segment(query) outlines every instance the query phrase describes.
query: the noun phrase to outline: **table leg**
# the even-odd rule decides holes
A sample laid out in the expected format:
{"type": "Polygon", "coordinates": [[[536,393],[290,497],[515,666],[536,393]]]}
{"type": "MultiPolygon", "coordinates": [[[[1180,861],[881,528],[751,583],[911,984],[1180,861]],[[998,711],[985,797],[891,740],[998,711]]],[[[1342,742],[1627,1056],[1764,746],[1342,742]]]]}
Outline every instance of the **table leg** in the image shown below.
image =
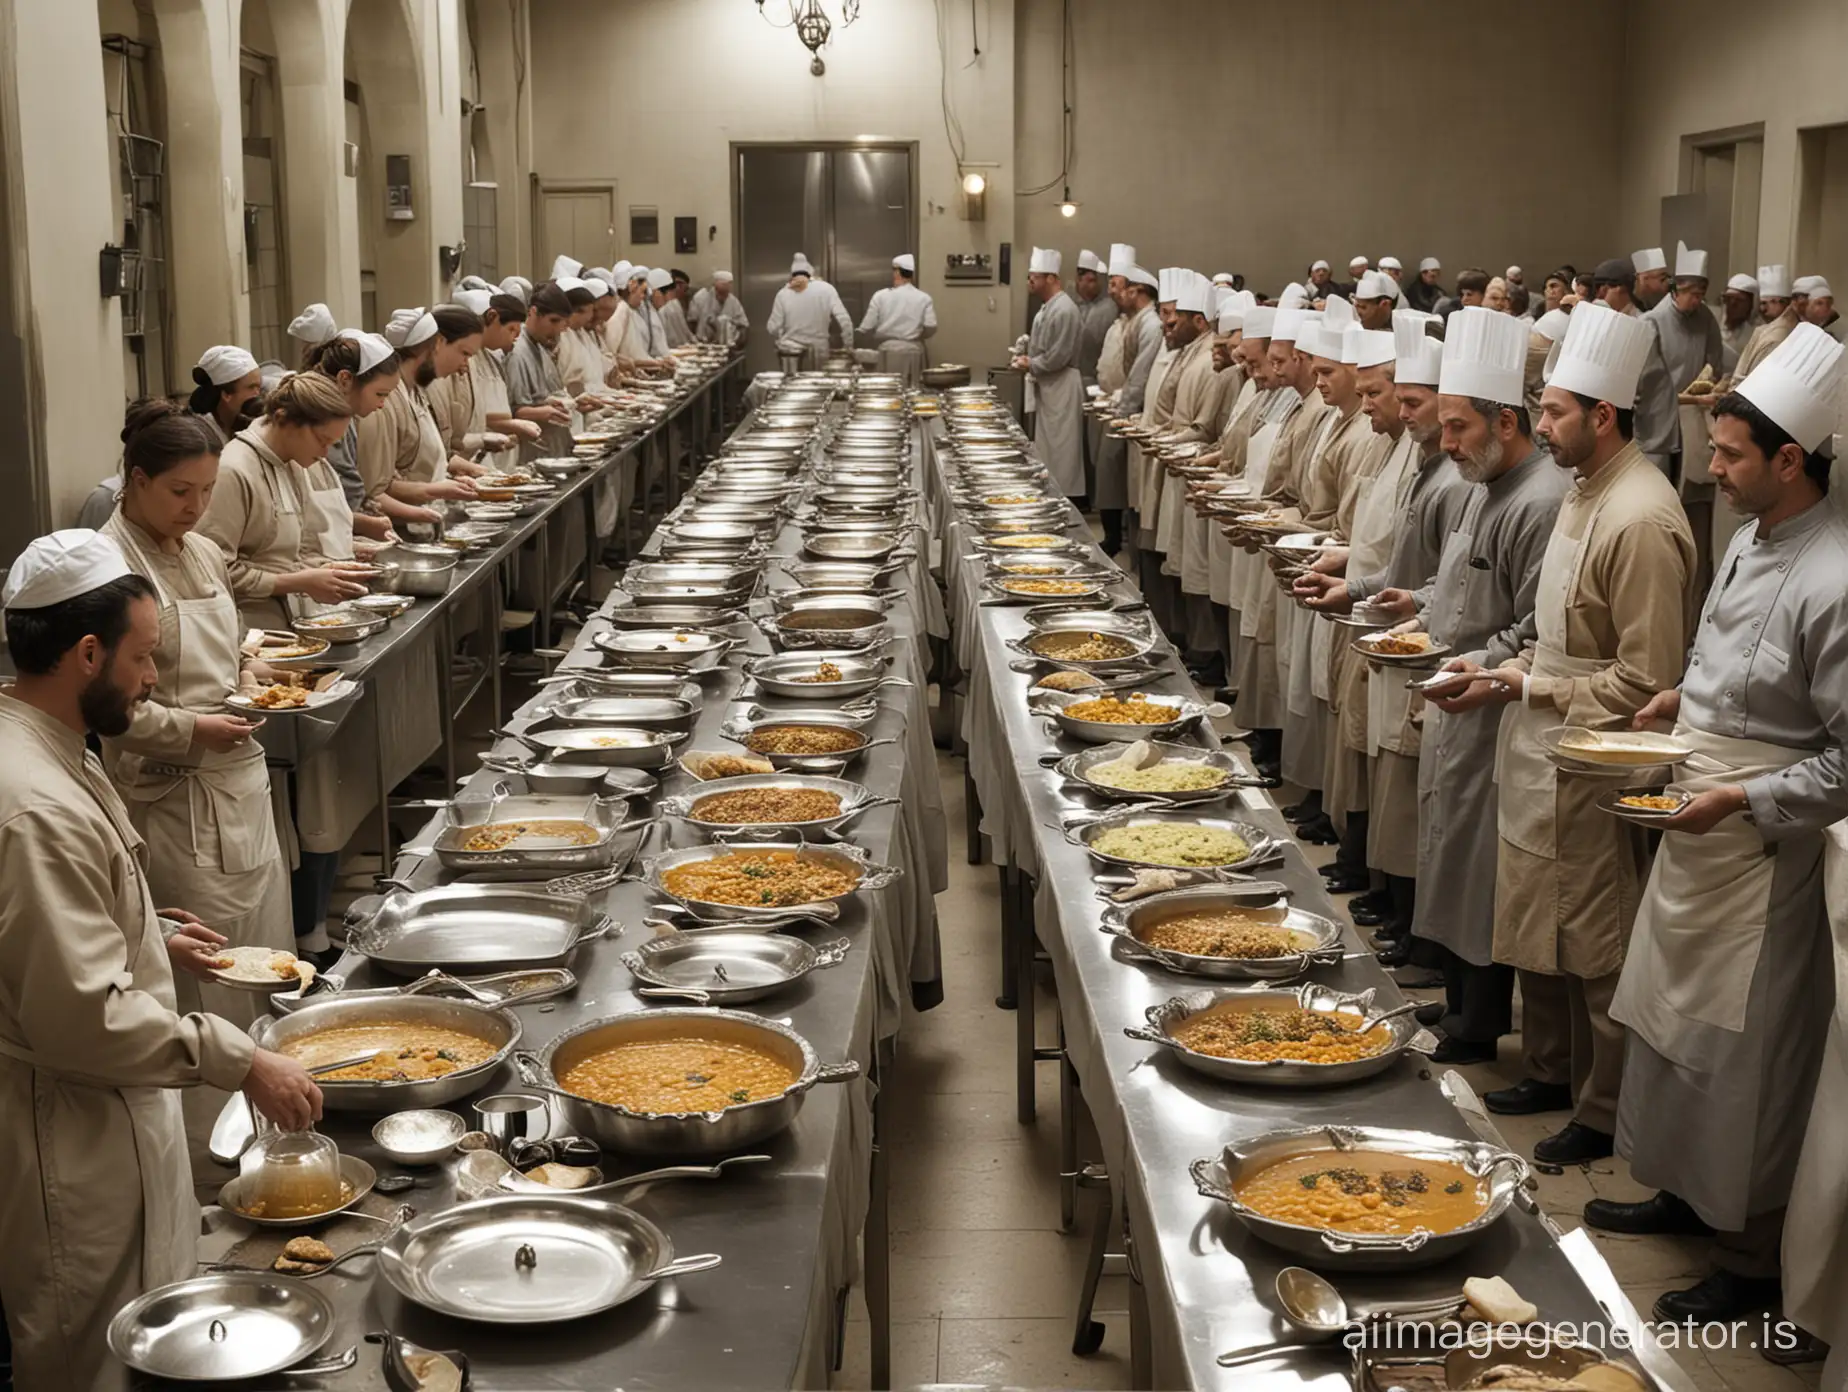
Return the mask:
{"type": "Polygon", "coordinates": [[[1036,1118],[1035,1067],[1039,1054],[1035,1043],[1036,1027],[1035,959],[1036,935],[1033,913],[1033,899],[1028,876],[1016,870],[1014,915],[1016,1046],[1017,1119],[1022,1125],[1032,1124],[1036,1118]]]}
{"type": "MultiPolygon", "coordinates": [[[[883,1084],[890,1070],[881,1066],[873,1091],[873,1142],[868,1214],[863,1232],[864,1287],[869,1319],[870,1386],[875,1389],[888,1389],[892,1386],[889,1225],[889,1160],[884,1132],[886,1100],[891,1090],[883,1084]]],[[[879,1053],[883,1061],[892,1046],[880,1045],[879,1053]]]]}
{"type": "Polygon", "coordinates": [[[374,711],[375,756],[374,775],[379,821],[378,825],[381,874],[389,876],[393,873],[395,858],[393,850],[389,799],[391,790],[387,782],[387,744],[383,719],[384,713],[381,692],[386,673],[377,669],[370,674],[367,684],[374,711]]]}
{"type": "Polygon", "coordinates": [[[983,859],[982,835],[980,830],[981,812],[979,791],[965,763],[964,785],[966,830],[966,860],[969,865],[980,865],[983,859]]]}
{"type": "Polygon", "coordinates": [[[585,552],[581,574],[584,597],[587,603],[593,592],[596,562],[601,550],[601,540],[597,532],[595,499],[600,485],[593,483],[582,490],[581,495],[584,517],[585,539],[585,552]]]}
{"type": "Polygon", "coordinates": [[[1070,1232],[1074,1223],[1077,1190],[1080,1180],[1077,1138],[1077,1115],[1082,1102],[1077,1074],[1070,1061],[1062,1005],[1054,1008],[1057,1027],[1059,1080],[1060,1232],[1070,1232]]]}
{"type": "Polygon", "coordinates": [[[503,723],[502,670],[501,666],[502,646],[501,622],[505,597],[504,584],[512,564],[511,557],[503,565],[502,573],[484,586],[491,595],[489,619],[489,638],[487,658],[490,667],[489,676],[492,720],[490,728],[499,729],[503,723]]]}
{"type": "Polygon", "coordinates": [[[546,524],[539,527],[535,534],[535,560],[538,573],[537,612],[535,618],[535,646],[541,648],[553,647],[551,614],[553,587],[549,518],[546,524]]]}
{"type": "Polygon", "coordinates": [[[1072,1345],[1073,1353],[1082,1357],[1095,1353],[1101,1345],[1105,1330],[1103,1323],[1094,1319],[1093,1314],[1098,1286],[1103,1274],[1112,1230],[1113,1207],[1108,1175],[1101,1166],[1087,1166],[1080,1180],[1084,1187],[1095,1190],[1099,1197],[1078,1305],[1072,1345]]]}
{"type": "Polygon", "coordinates": [[[447,789],[453,790],[457,784],[455,737],[456,714],[451,666],[455,656],[454,605],[445,605],[437,625],[439,637],[437,694],[442,755],[447,789]]]}
{"type": "Polygon", "coordinates": [[[1000,907],[1001,987],[995,1003],[999,1009],[1015,1010],[1018,996],[1018,987],[1016,974],[1017,962],[1015,943],[1019,930],[1017,922],[1016,897],[1013,892],[1012,878],[1015,872],[1006,864],[996,866],[1000,889],[1000,907]]]}

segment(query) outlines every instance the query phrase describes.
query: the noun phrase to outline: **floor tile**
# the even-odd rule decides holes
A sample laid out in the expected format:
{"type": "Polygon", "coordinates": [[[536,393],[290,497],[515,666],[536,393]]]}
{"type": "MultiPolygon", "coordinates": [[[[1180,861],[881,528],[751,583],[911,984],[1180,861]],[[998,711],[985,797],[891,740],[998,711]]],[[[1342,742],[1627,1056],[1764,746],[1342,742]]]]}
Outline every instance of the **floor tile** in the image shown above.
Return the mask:
{"type": "Polygon", "coordinates": [[[927,1229],[892,1233],[892,1307],[907,1317],[945,1316],[968,1319],[992,1318],[1000,1312],[1012,1317],[1063,1319],[1074,1313],[1086,1252],[1086,1241],[1077,1233],[1066,1237],[1049,1230],[965,1231],[927,1229]]]}
{"type": "MultiPolygon", "coordinates": [[[[891,1386],[895,1388],[913,1387],[938,1381],[939,1321],[935,1319],[899,1319],[894,1321],[891,1333],[891,1386]]],[[[869,1389],[871,1385],[869,1325],[862,1320],[848,1322],[844,1338],[841,1369],[834,1375],[831,1385],[834,1389],[869,1389]]]]}
{"type": "Polygon", "coordinates": [[[1046,1318],[942,1319],[937,1372],[942,1383],[1008,1387],[1117,1389],[1131,1387],[1127,1339],[1108,1340],[1098,1353],[1081,1358],[1071,1352],[1072,1320],[1046,1318]]]}

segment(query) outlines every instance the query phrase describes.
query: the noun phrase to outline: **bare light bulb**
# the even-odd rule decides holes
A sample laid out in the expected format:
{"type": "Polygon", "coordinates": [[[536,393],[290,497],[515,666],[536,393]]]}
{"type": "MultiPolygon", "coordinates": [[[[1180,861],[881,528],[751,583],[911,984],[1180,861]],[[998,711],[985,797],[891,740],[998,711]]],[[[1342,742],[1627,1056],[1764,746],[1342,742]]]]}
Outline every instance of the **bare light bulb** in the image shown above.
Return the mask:
{"type": "Polygon", "coordinates": [[[986,186],[986,179],[983,173],[972,171],[964,175],[962,181],[962,188],[964,193],[972,197],[979,196],[985,192],[986,186]]]}
{"type": "Polygon", "coordinates": [[[1078,211],[1078,205],[1068,199],[1058,205],[1059,211],[1062,216],[1069,219],[1075,217],[1078,211]]]}

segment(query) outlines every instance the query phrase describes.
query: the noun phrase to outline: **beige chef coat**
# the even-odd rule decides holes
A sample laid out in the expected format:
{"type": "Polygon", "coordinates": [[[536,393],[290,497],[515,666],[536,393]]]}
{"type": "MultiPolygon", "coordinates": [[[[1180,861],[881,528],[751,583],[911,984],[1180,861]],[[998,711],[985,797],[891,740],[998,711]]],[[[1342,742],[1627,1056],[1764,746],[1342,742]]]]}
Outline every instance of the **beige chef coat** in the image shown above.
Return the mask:
{"type": "Polygon", "coordinates": [[[1787,338],[1800,321],[1795,306],[1788,306],[1779,317],[1756,328],[1741,354],[1732,375],[1733,383],[1741,382],[1770,352],[1787,338]]]}
{"type": "Polygon", "coordinates": [[[1098,362],[1096,381],[1102,395],[1108,396],[1119,390],[1127,380],[1127,366],[1123,360],[1123,340],[1127,324],[1131,322],[1132,316],[1119,314],[1106,331],[1098,362]]]}
{"type": "Polygon", "coordinates": [[[400,382],[379,409],[357,422],[356,465],[364,483],[368,502],[383,494],[396,479],[420,483],[439,481],[445,476],[448,455],[424,389],[400,382]]]}
{"type": "Polygon", "coordinates": [[[485,435],[490,431],[489,414],[511,416],[505,380],[487,352],[483,351],[472,356],[465,370],[436,380],[426,389],[425,396],[445,449],[450,453],[470,458],[483,448],[485,435]]]}
{"type": "Polygon", "coordinates": [[[146,850],[95,756],[88,754],[78,732],[0,691],[0,885],[0,1117],[0,1296],[11,1333],[15,1380],[23,1389],[125,1388],[127,1377],[107,1352],[106,1329],[116,1310],[146,1289],[194,1275],[198,1218],[175,1089],[206,1083],[232,1090],[247,1076],[254,1044],[225,1020],[176,1012],[172,973],[146,877],[146,850]]]}
{"type": "Polygon", "coordinates": [[[1632,716],[1656,693],[1679,684],[1696,606],[1694,542],[1674,487],[1632,443],[1589,479],[1576,479],[1563,500],[1542,570],[1535,617],[1516,665],[1531,671],[1523,702],[1503,715],[1497,770],[1500,832],[1494,959],[1529,971],[1595,978],[1621,969],[1647,870],[1647,853],[1640,827],[1601,815],[1593,805],[1610,780],[1558,771],[1539,750],[1538,734],[1551,725],[1627,730],[1632,716]]]}
{"type": "Polygon", "coordinates": [[[283,460],[264,442],[261,423],[240,432],[222,451],[216,488],[196,531],[219,545],[244,623],[271,629],[287,628],[291,612],[284,598],[274,595],[274,577],[325,564],[315,548],[313,525],[316,515],[310,493],[307,467],[283,460]]]}

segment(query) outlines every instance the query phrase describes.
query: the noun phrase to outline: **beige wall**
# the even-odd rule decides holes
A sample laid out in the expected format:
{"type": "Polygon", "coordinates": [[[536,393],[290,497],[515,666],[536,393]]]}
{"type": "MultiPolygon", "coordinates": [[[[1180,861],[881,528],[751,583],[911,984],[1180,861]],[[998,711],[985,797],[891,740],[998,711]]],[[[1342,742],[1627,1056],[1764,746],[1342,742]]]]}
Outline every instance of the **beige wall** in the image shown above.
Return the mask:
{"type": "MultiPolygon", "coordinates": [[[[946,288],[941,271],[946,253],[992,251],[1013,236],[1013,0],[988,0],[979,7],[983,56],[971,64],[968,7],[962,0],[944,9],[962,17],[952,38],[951,92],[966,138],[965,159],[993,164],[986,222],[972,225],[957,216],[958,167],[949,147],[940,103],[935,11],[929,0],[866,0],[858,23],[838,33],[824,53],[828,73],[811,77],[806,52],[791,31],[770,29],[743,0],[534,0],[531,16],[534,169],[543,178],[618,181],[620,256],[651,262],[665,254],[660,247],[631,248],[626,240],[629,205],[657,206],[667,248],[674,215],[697,215],[702,233],[699,254],[673,259],[698,278],[732,263],[729,152],[731,141],[834,141],[866,136],[919,142],[919,283],[936,298],[940,329],[931,349],[934,358],[983,365],[1003,358],[1010,323],[1000,287],[946,288]],[[610,77],[584,76],[587,53],[627,54],[610,77]],[[719,235],[707,242],[704,229],[716,223],[719,235]]],[[[528,261],[519,268],[530,276],[542,270],[528,261]]]]}
{"type": "MultiPolygon", "coordinates": [[[[1070,187],[1081,212],[1069,222],[1057,215],[1058,189],[1024,203],[1017,213],[1021,244],[1051,241],[1072,261],[1081,245],[1105,255],[1112,240],[1135,244],[1144,263],[1242,272],[1252,288],[1275,292],[1319,256],[1343,272],[1350,256],[1395,254],[1410,268],[1425,254],[1442,259],[1447,284],[1465,264],[1526,267],[1531,283],[1563,259],[1582,265],[1612,253],[1619,54],[1615,45],[1578,43],[1578,37],[1608,24],[1611,0],[1556,0],[1542,20],[1525,0],[1404,0],[1391,6],[1331,0],[1306,23],[1302,9],[1207,0],[1149,0],[1131,12],[1112,5],[1074,3],[1078,133],[1070,187]],[[1571,36],[1569,61],[1523,63],[1537,21],[1553,36],[1571,36]],[[1543,182],[1569,161],[1572,174],[1567,190],[1543,182]]],[[[1021,62],[1018,101],[1019,183],[1030,188],[1058,174],[1060,0],[1018,0],[1021,62]]]]}
{"type": "MultiPolygon", "coordinates": [[[[1758,261],[1793,263],[1798,250],[1799,128],[1848,122],[1848,87],[1840,78],[1848,56],[1848,7],[1839,0],[1782,0],[1750,17],[1717,0],[1631,0],[1628,31],[1631,60],[1626,66],[1622,149],[1625,177],[1619,188],[1619,225],[1626,247],[1655,240],[1661,196],[1677,191],[1683,137],[1763,123],[1764,131],[1763,183],[1760,207],[1758,261]]],[[[1819,268],[1790,264],[1793,276],[1819,268]]]]}

